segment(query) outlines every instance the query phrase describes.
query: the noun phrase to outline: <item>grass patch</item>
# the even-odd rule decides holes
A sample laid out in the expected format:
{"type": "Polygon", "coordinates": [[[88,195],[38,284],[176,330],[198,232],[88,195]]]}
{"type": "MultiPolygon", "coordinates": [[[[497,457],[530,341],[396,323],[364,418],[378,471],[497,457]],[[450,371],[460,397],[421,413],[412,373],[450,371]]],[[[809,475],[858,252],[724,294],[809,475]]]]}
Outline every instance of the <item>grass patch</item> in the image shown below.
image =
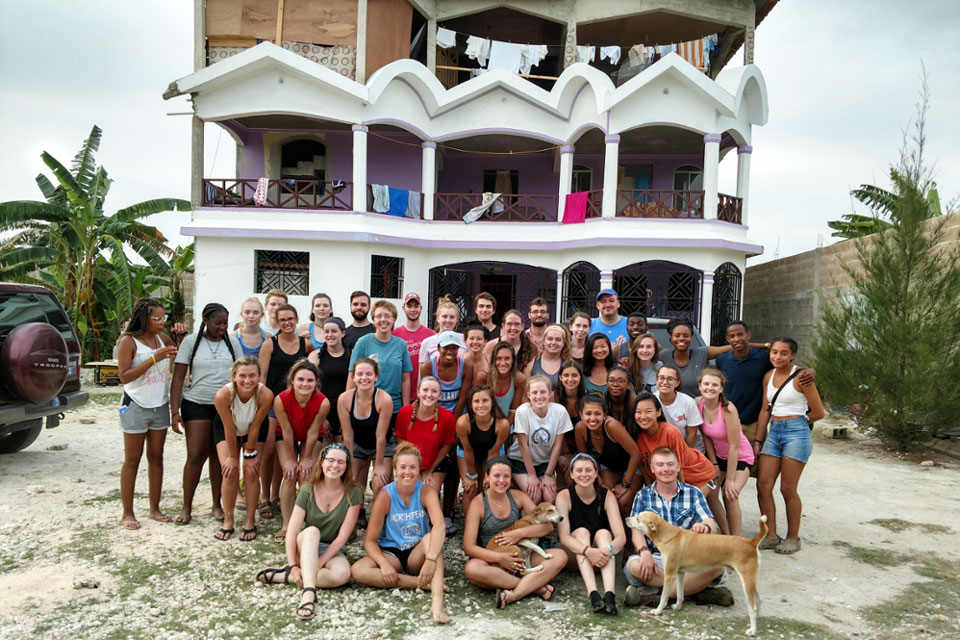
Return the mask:
{"type": "Polygon", "coordinates": [[[897,518],[888,518],[884,519],[873,519],[867,523],[875,525],[885,528],[894,533],[900,533],[912,528],[918,528],[922,533],[931,535],[936,534],[949,534],[953,532],[951,528],[947,526],[938,524],[913,522],[897,518]]]}
{"type": "Polygon", "coordinates": [[[89,402],[98,406],[119,407],[122,397],[122,392],[111,393],[92,393],[89,397],[89,402]]]}
{"type": "Polygon", "coordinates": [[[861,563],[883,568],[895,566],[899,566],[909,561],[910,556],[890,550],[861,547],[851,545],[843,541],[834,541],[833,546],[846,552],[847,557],[861,563]]]}

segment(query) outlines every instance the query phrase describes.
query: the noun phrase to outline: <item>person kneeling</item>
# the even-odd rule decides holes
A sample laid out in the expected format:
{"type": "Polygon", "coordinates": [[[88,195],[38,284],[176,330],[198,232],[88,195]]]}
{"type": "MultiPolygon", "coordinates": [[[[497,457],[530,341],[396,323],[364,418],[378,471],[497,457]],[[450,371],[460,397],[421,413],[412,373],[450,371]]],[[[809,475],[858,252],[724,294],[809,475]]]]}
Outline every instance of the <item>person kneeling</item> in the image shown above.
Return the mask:
{"type": "Polygon", "coordinates": [[[380,588],[430,589],[432,596],[431,612],[435,623],[443,624],[449,621],[443,607],[443,567],[442,548],[445,537],[444,520],[437,492],[434,488],[420,481],[421,460],[418,448],[407,442],[401,442],[394,453],[393,462],[395,481],[387,484],[374,500],[364,540],[364,551],[368,554],[353,565],[352,574],[356,581],[365,585],[380,588]]]}
{"type": "MultiPolygon", "coordinates": [[[[718,532],[718,527],[702,493],[694,486],[678,481],[680,465],[676,452],[667,447],[658,447],[651,454],[649,465],[656,481],[640,490],[633,502],[631,517],[647,510],[658,514],[671,524],[698,533],[709,534],[718,532]]],[[[638,552],[627,559],[624,569],[628,582],[625,605],[657,607],[660,600],[659,590],[663,585],[663,565],[662,556],[653,544],[639,530],[631,529],[632,541],[638,552]]],[[[734,602],[730,591],[724,587],[711,587],[713,583],[719,584],[724,581],[725,571],[722,566],[700,572],[687,572],[684,581],[684,594],[698,604],[715,604],[730,607],[734,602]]],[[[671,589],[670,598],[676,598],[675,586],[671,589]]]]}

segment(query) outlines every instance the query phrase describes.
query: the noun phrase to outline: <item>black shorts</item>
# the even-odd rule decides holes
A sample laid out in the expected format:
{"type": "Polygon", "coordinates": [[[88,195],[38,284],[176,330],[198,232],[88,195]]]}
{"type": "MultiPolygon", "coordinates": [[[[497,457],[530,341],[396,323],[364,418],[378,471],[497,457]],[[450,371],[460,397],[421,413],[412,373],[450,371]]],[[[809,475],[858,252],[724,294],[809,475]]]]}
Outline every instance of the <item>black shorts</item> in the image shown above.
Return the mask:
{"type": "MultiPolygon", "coordinates": [[[[213,420],[213,441],[215,445],[218,443],[226,440],[224,426],[218,412],[213,420]]],[[[265,443],[268,435],[268,420],[266,417],[261,424],[258,433],[257,442],[261,443],[265,443]]],[[[247,436],[241,436],[237,435],[237,441],[242,446],[247,440],[247,436]]]]}
{"type": "Polygon", "coordinates": [[[438,473],[447,474],[450,472],[451,464],[451,457],[448,455],[442,459],[440,463],[434,468],[433,473],[438,473]]]}
{"type": "Polygon", "coordinates": [[[183,422],[207,420],[212,422],[216,416],[217,412],[214,404],[202,404],[193,402],[184,398],[181,399],[180,412],[183,422]]]}
{"type": "MultiPolygon", "coordinates": [[[[736,467],[737,471],[746,470],[750,468],[749,464],[742,460],[738,459],[736,467]]],[[[718,464],[721,471],[725,472],[727,467],[727,460],[717,456],[718,464]]]]}
{"type": "Polygon", "coordinates": [[[408,560],[414,548],[403,550],[391,547],[381,547],[381,553],[389,554],[397,558],[400,563],[403,573],[408,573],[408,560]]]}
{"type": "MultiPolygon", "coordinates": [[[[510,459],[512,473],[526,475],[527,471],[523,460],[510,459]]],[[[544,476],[546,473],[546,469],[549,463],[549,462],[538,465],[534,465],[535,472],[538,478],[544,476]]]]}

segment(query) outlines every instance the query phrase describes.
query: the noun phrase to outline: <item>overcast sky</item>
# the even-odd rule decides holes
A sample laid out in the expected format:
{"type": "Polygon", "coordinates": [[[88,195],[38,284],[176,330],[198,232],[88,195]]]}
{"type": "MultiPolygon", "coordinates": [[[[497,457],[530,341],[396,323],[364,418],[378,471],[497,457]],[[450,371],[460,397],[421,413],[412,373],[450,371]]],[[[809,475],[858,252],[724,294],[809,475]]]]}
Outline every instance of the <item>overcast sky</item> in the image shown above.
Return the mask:
{"type": "MultiPolygon", "coordinates": [[[[769,124],[754,129],[749,238],[765,246],[765,254],[750,263],[791,255],[832,241],[826,222],[852,210],[849,190],[865,182],[886,186],[889,166],[897,160],[903,130],[914,114],[922,62],[927,66],[932,99],[928,123],[927,157],[933,161],[943,201],[960,193],[960,66],[957,62],[960,43],[960,1],[952,0],[782,0],[757,30],[755,61],[765,75],[769,96],[769,124]]],[[[44,149],[67,165],[95,122],[105,131],[98,158],[114,181],[107,204],[110,211],[156,196],[189,198],[189,116],[167,114],[189,111],[187,99],[161,100],[168,83],[192,72],[193,1],[91,0],[69,3],[62,0],[0,1],[0,200],[42,199],[33,178],[46,169],[38,156],[44,149]]],[[[205,177],[233,177],[234,151],[230,138],[214,125],[207,125],[205,177]]],[[[178,235],[189,214],[166,214],[151,220],[177,245],[191,241],[178,235]]],[[[721,191],[735,193],[736,154],[730,154],[721,165],[721,191]]],[[[730,66],[742,64],[739,52],[730,66]]]]}

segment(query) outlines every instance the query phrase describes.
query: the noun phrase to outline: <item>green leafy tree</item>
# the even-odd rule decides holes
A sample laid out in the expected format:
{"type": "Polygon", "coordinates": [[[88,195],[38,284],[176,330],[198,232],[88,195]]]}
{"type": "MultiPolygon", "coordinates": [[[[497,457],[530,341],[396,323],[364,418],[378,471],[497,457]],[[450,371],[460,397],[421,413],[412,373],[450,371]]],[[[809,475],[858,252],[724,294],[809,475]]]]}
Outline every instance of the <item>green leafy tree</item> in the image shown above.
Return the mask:
{"type": "Polygon", "coordinates": [[[108,354],[119,329],[118,320],[127,316],[138,293],[151,274],[138,275],[138,268],[129,261],[127,252],[137,256],[158,276],[165,276],[169,270],[165,257],[173,254],[165,238],[156,228],[140,222],[148,215],[173,210],[190,210],[189,202],[179,199],[164,198],[145,201],[122,208],[111,214],[104,213],[104,205],[112,181],[103,167],[96,164],[95,157],[103,132],[95,125],[68,169],[47,152],[40,156],[52,173],[56,184],[42,174],[35,179],[46,201],[11,201],[0,203],[0,233],[9,234],[0,247],[0,275],[5,279],[42,284],[52,288],[64,303],[80,339],[85,359],[98,359],[108,354]]]}
{"type": "Polygon", "coordinates": [[[905,450],[927,437],[928,433],[956,423],[956,408],[960,403],[960,315],[960,244],[944,244],[946,219],[939,216],[939,200],[924,161],[924,129],[929,95],[924,77],[913,138],[904,147],[899,165],[890,171],[891,191],[877,190],[875,201],[882,201],[890,217],[887,230],[854,241],[858,260],[842,266],[853,282],[850,288],[825,306],[814,349],[818,381],[832,401],[861,407],[860,420],[888,441],[905,450]]]}

